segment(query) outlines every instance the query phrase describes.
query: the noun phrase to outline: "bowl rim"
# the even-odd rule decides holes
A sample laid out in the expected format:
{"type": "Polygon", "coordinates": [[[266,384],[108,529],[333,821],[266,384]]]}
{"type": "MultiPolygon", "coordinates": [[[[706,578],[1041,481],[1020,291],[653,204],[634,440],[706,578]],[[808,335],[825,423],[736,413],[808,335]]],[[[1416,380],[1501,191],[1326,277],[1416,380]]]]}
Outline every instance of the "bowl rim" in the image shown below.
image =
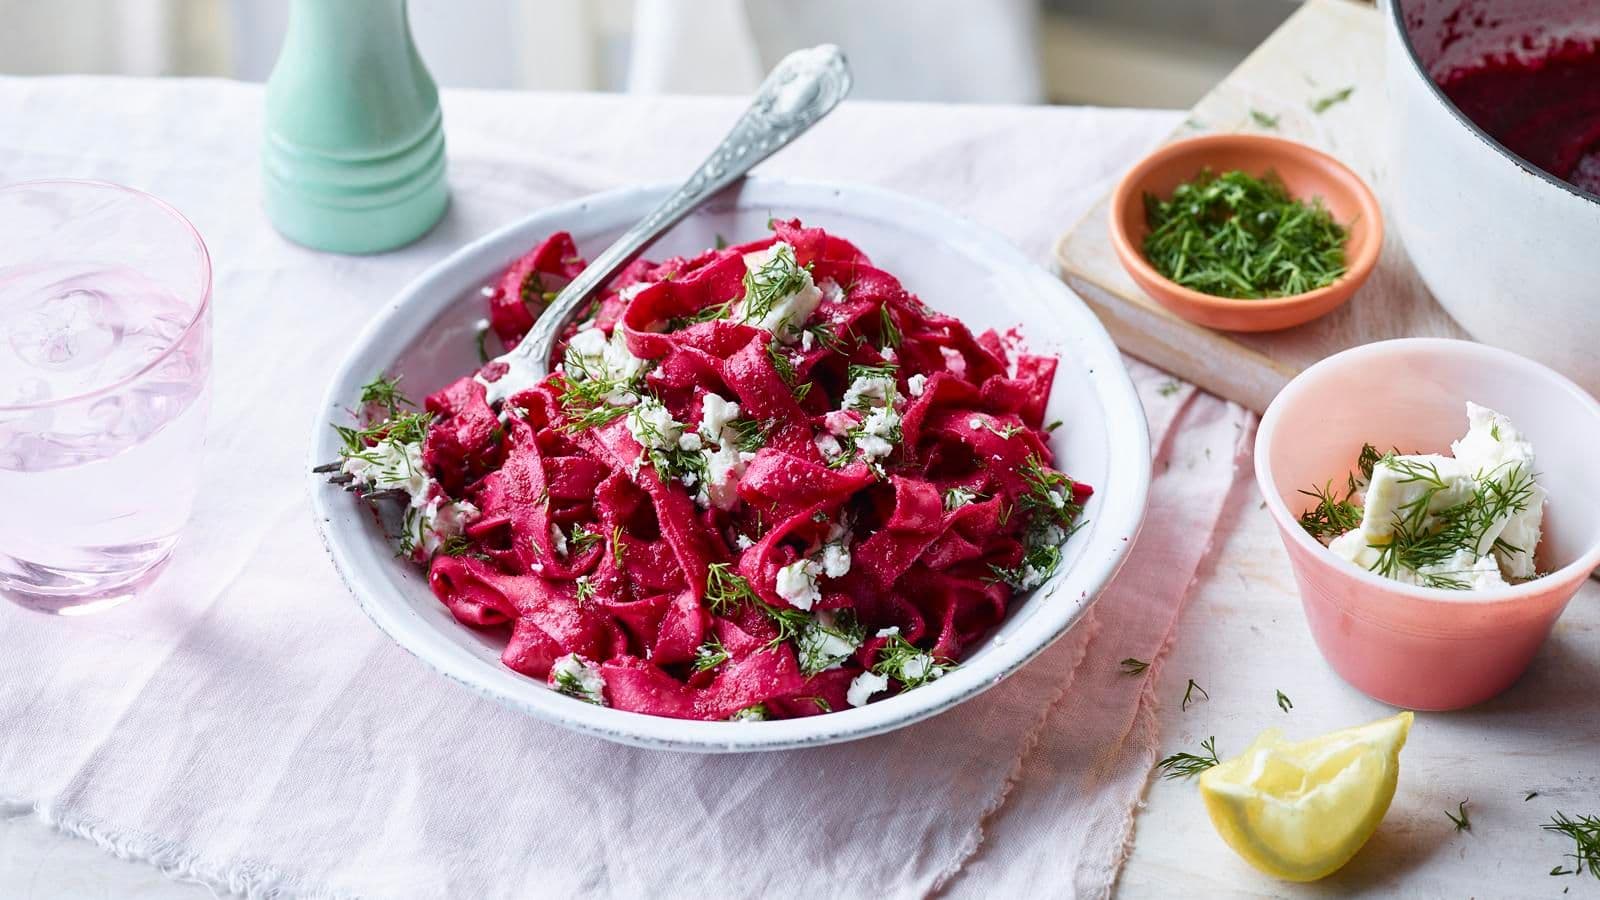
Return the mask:
{"type": "Polygon", "coordinates": [[[1528,174],[1534,176],[1560,190],[1590,203],[1600,204],[1600,194],[1593,193],[1560,178],[1532,163],[1509,149],[1462,112],[1428,72],[1418,54],[1410,32],[1405,23],[1401,0],[1387,0],[1386,4],[1390,9],[1388,18],[1393,33],[1410,64],[1410,69],[1452,118],[1499,155],[1528,174]]]}
{"type": "Polygon", "coordinates": [[[1189,137],[1169,142],[1144,155],[1118,182],[1111,194],[1109,232],[1120,262],[1134,275],[1161,285],[1163,289],[1185,304],[1222,311],[1269,312],[1315,305],[1342,291],[1352,291],[1367,279],[1380,257],[1386,229],[1380,204],[1367,182],[1339,159],[1310,145],[1280,137],[1241,133],[1219,133],[1189,137]],[[1220,297],[1182,286],[1156,270],[1133,242],[1120,214],[1131,194],[1142,191],[1142,185],[1156,166],[1182,154],[1239,145],[1269,148],[1268,156],[1304,158],[1347,179],[1352,186],[1361,217],[1371,224],[1372,236],[1355,259],[1348,261],[1347,271],[1332,283],[1318,289],[1282,297],[1253,299],[1220,297]]]}
{"type": "Polygon", "coordinates": [[[1587,409],[1590,416],[1600,420],[1600,402],[1578,385],[1552,369],[1510,351],[1468,340],[1447,338],[1401,338],[1360,345],[1326,357],[1292,379],[1269,404],[1258,425],[1253,457],[1257,485],[1280,532],[1347,580],[1353,580],[1369,588],[1416,600],[1475,606],[1524,601],[1546,595],[1552,585],[1580,581],[1600,565],[1600,538],[1568,565],[1530,580],[1505,587],[1466,591],[1407,584],[1379,575],[1338,556],[1304,531],[1284,501],[1269,464],[1269,450],[1285,409],[1294,404],[1309,382],[1333,368],[1370,357],[1401,352],[1450,353],[1473,357],[1486,365],[1516,370],[1528,377],[1544,379],[1552,390],[1563,392],[1587,409]]]}
{"type": "Polygon", "coordinates": [[[993,644],[979,666],[966,665],[921,688],[865,706],[805,718],[764,722],[724,722],[675,719],[580,703],[546,690],[522,694],[496,684],[505,674],[537,685],[536,681],[499,666],[493,673],[454,670],[451,660],[435,660],[401,636],[418,628],[417,617],[404,603],[382,598],[388,591],[357,557],[358,535],[334,527],[335,504],[348,502],[348,495],[308,469],[325,460],[331,440],[326,416],[349,406],[350,388],[366,379],[358,370],[371,350],[391,332],[398,317],[414,308],[429,323],[446,308],[450,285],[491,254],[496,262],[481,277],[490,281],[506,262],[495,248],[526,229],[556,229],[578,217],[639,216],[678,185],[674,182],[626,186],[546,206],[473,240],[423,271],[377,312],[351,344],[314,413],[307,465],[313,518],[337,573],[368,618],[394,641],[434,671],[512,709],[582,733],[640,747],[697,752],[738,752],[789,749],[857,739],[887,732],[944,711],[998,684],[1047,648],[1080,620],[1126,560],[1143,522],[1150,481],[1148,425],[1133,382],[1113,341],[1086,304],[1065,284],[989,228],[928,201],[871,186],[751,175],[709,202],[714,206],[749,190],[780,196],[786,192],[811,198],[810,203],[839,203],[848,194],[856,203],[854,214],[887,222],[908,221],[946,233],[972,252],[1020,274],[1039,290],[1065,300],[1053,310],[1077,341],[1075,358],[1062,360],[1082,367],[1104,416],[1107,485],[1117,485],[1121,496],[1101,507],[1084,554],[1028,597],[1056,601],[1033,614],[1033,638],[993,644]],[[1065,595],[1060,589],[1070,576],[1080,596],[1065,595]]]}

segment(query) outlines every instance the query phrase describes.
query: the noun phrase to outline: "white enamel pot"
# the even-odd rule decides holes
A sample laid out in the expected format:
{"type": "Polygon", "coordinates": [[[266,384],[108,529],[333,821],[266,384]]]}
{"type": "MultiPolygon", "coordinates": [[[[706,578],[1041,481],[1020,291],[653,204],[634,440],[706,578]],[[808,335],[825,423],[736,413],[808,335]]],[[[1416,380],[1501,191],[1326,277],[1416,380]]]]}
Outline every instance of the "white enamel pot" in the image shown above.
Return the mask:
{"type": "Polygon", "coordinates": [[[1389,159],[1389,201],[1394,225],[1423,279],[1437,300],[1474,338],[1540,360],[1596,394],[1600,388],[1600,197],[1550,175],[1508,151],[1460,112],[1430,77],[1463,63],[1462,54],[1526,32],[1526,22],[1549,21],[1600,35],[1600,3],[1544,0],[1385,0],[1389,159]],[[1481,20],[1496,34],[1463,35],[1481,20]]]}

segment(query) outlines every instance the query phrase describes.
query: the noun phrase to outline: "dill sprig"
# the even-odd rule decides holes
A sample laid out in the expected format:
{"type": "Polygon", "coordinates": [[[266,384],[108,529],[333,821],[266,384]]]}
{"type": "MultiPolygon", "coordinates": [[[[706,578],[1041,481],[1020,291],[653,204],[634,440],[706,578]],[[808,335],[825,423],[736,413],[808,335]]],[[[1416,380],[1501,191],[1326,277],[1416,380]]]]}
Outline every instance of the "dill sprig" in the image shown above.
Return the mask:
{"type": "Polygon", "coordinates": [[[775,627],[777,635],[767,644],[769,648],[797,638],[814,621],[810,615],[796,608],[775,606],[758,597],[747,579],[732,572],[729,563],[713,563],[708,566],[704,596],[709,610],[715,615],[730,616],[744,605],[750,605],[762,612],[775,627]]]}
{"type": "Polygon", "coordinates": [[[466,556],[471,552],[473,545],[471,540],[464,535],[456,534],[448,537],[440,544],[436,552],[441,555],[456,557],[466,556]]]}
{"type": "Polygon", "coordinates": [[[842,353],[845,349],[844,341],[840,338],[833,324],[826,321],[820,321],[805,327],[804,332],[810,334],[815,344],[831,352],[842,353]]]}
{"type": "Polygon", "coordinates": [[[425,411],[410,413],[396,413],[390,417],[361,428],[333,425],[342,442],[341,456],[345,458],[365,458],[377,462],[372,449],[375,444],[386,441],[399,445],[421,443],[426,437],[427,429],[433,418],[432,414],[425,411]]]}
{"type": "Polygon", "coordinates": [[[802,674],[809,677],[827,669],[849,657],[865,638],[865,630],[848,610],[834,615],[830,623],[825,624],[821,617],[814,617],[802,631],[796,642],[796,654],[802,674]]]}
{"type": "Polygon", "coordinates": [[[380,375],[362,387],[359,397],[360,404],[364,408],[375,406],[383,408],[391,417],[398,413],[400,406],[414,407],[414,405],[405,395],[400,392],[398,387],[403,375],[390,378],[380,375]]]}
{"type": "Polygon", "coordinates": [[[897,348],[901,346],[903,338],[902,332],[895,319],[893,312],[888,305],[884,304],[879,307],[880,326],[879,330],[882,347],[897,348]]]}
{"type": "MultiPolygon", "coordinates": [[[[1497,522],[1526,510],[1534,494],[1534,476],[1517,462],[1502,476],[1497,470],[1478,480],[1473,494],[1463,501],[1441,509],[1430,509],[1439,493],[1449,489],[1451,484],[1441,476],[1434,464],[1390,454],[1376,463],[1399,474],[1401,484],[1420,484],[1423,490],[1416,498],[1398,508],[1391,539],[1379,547],[1373,570],[1389,577],[1445,563],[1464,550],[1476,557],[1482,552],[1485,539],[1497,522]]],[[[1445,571],[1419,575],[1419,580],[1427,586],[1462,590],[1470,586],[1470,579],[1462,573],[1445,571]]],[[[1510,553],[1518,550],[1498,540],[1494,546],[1510,553]]]]}
{"type": "Polygon", "coordinates": [[[1081,524],[1077,521],[1084,508],[1074,500],[1075,482],[1068,476],[1045,465],[1037,454],[1030,454],[1025,460],[1021,473],[1025,490],[1018,498],[1018,506],[1031,516],[1033,522],[1048,522],[1062,528],[1069,537],[1081,524]]]}
{"type": "Polygon", "coordinates": [[[1353,498],[1359,487],[1354,481],[1349,481],[1344,496],[1340,497],[1333,491],[1331,480],[1322,487],[1298,492],[1317,501],[1299,517],[1299,525],[1313,537],[1324,542],[1359,527],[1363,515],[1361,507],[1354,502],[1353,498]]]}
{"type": "Polygon", "coordinates": [[[953,661],[937,659],[927,652],[920,649],[897,632],[887,636],[885,644],[880,647],[872,669],[875,673],[897,679],[907,691],[919,687],[940,677],[957,666],[953,661]]]}
{"type": "Polygon", "coordinates": [[[1290,698],[1280,690],[1276,690],[1276,701],[1282,711],[1286,713],[1290,711],[1294,705],[1290,698]]]}
{"type": "Polygon", "coordinates": [[[693,313],[683,316],[670,317],[665,323],[664,331],[669,333],[680,330],[694,324],[698,324],[728,318],[731,314],[734,302],[731,300],[707,306],[693,313]]]}
{"type": "Polygon", "coordinates": [[[1193,701],[1193,692],[1198,691],[1205,699],[1209,700],[1209,694],[1205,689],[1196,683],[1194,679],[1190,678],[1187,683],[1186,689],[1181,704],[1180,709],[1185,711],[1193,701]]]}
{"type": "Polygon", "coordinates": [[[1192,777],[1221,763],[1215,748],[1215,736],[1210,736],[1200,744],[1206,755],[1199,755],[1183,752],[1176,753],[1162,759],[1157,764],[1157,768],[1163,771],[1162,778],[1170,780],[1192,777]]]}
{"type": "Polygon", "coordinates": [[[1314,99],[1308,102],[1309,108],[1315,113],[1320,115],[1331,107],[1347,100],[1355,90],[1354,86],[1348,86],[1323,97],[1314,99]]]}
{"type": "Polygon", "coordinates": [[[777,425],[776,419],[757,420],[749,419],[735,419],[727,424],[735,433],[734,444],[739,451],[753,453],[765,446],[771,433],[777,425]]]}
{"type": "Polygon", "coordinates": [[[600,543],[603,537],[599,532],[592,530],[583,523],[579,523],[573,526],[567,543],[569,556],[576,556],[600,543]]]}
{"type": "Polygon", "coordinates": [[[729,563],[713,563],[708,566],[704,594],[709,611],[716,615],[725,616],[732,615],[742,604],[759,601],[747,579],[732,572],[729,563]]]}
{"type": "Polygon", "coordinates": [[[1453,814],[1446,809],[1445,815],[1449,818],[1457,832],[1466,831],[1470,832],[1472,828],[1469,814],[1466,808],[1468,803],[1467,799],[1459,802],[1457,812],[1453,814]]]}
{"type": "Polygon", "coordinates": [[[1149,667],[1151,663],[1132,657],[1121,660],[1119,664],[1124,674],[1133,675],[1143,674],[1149,667]]]}
{"type": "Polygon", "coordinates": [[[1574,852],[1565,855],[1575,860],[1571,870],[1563,870],[1560,865],[1551,871],[1551,875],[1573,874],[1577,875],[1586,870],[1596,878],[1600,878],[1600,817],[1589,815],[1581,815],[1574,819],[1558,811],[1549,823],[1541,826],[1543,830],[1566,835],[1574,841],[1575,847],[1574,852]]]}
{"type": "Polygon", "coordinates": [[[1345,244],[1347,230],[1336,222],[1318,197],[1307,203],[1293,198],[1280,178],[1270,171],[1260,179],[1236,170],[1217,175],[1206,169],[1192,180],[1179,185],[1168,200],[1145,194],[1146,219],[1150,230],[1143,244],[1143,254],[1161,274],[1182,286],[1216,296],[1235,298],[1262,298],[1295,295],[1330,285],[1346,273],[1345,244]]]}
{"type": "Polygon", "coordinates": [[[729,659],[731,655],[715,633],[708,633],[707,638],[696,650],[693,666],[694,671],[701,672],[713,669],[729,659]]]}
{"type": "MultiPolygon", "coordinates": [[[[765,319],[782,300],[804,289],[809,281],[808,270],[799,266],[792,249],[785,245],[778,245],[771,258],[755,269],[746,272],[743,280],[744,294],[740,317],[740,323],[760,322],[765,319]]],[[[782,323],[797,331],[801,323],[782,323]]]]}
{"type": "Polygon", "coordinates": [[[1257,109],[1251,109],[1249,112],[1250,116],[1255,123],[1263,128],[1276,129],[1279,127],[1280,117],[1276,115],[1270,115],[1257,109]]]}

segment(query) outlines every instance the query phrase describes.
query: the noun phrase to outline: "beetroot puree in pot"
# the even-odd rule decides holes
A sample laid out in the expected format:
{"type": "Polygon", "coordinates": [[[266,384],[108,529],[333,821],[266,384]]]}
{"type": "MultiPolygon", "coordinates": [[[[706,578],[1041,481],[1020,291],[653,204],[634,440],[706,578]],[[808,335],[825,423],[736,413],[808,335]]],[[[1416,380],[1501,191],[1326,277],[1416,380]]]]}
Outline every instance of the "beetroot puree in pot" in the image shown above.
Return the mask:
{"type": "Polygon", "coordinates": [[[1476,65],[1452,72],[1440,80],[1440,87],[1462,113],[1516,155],[1546,171],[1585,190],[1600,194],[1600,43],[1567,40],[1541,56],[1529,58],[1507,54],[1491,56],[1476,65]]]}

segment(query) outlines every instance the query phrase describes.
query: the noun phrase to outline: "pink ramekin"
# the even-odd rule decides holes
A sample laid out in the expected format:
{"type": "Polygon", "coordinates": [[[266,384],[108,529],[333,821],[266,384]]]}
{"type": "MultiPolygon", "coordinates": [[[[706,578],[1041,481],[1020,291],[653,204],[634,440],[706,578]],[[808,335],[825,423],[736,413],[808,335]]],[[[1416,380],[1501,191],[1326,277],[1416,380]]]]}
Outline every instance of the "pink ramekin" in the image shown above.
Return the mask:
{"type": "Polygon", "coordinates": [[[1256,478],[1287,549],[1312,635],[1325,659],[1340,676],[1364,693],[1392,705],[1419,710],[1449,710],[1485,701],[1506,689],[1523,673],[1571,598],[1600,562],[1600,403],[1552,369],[1506,351],[1466,341],[1404,338],[1366,345],[1328,357],[1297,376],[1273,400],[1261,421],[1255,445],[1256,478]],[[1329,482],[1342,486],[1363,444],[1449,454],[1450,442],[1465,433],[1467,400],[1504,412],[1534,445],[1538,480],[1548,491],[1544,535],[1536,555],[1543,577],[1507,588],[1468,592],[1405,585],[1376,575],[1334,555],[1302,529],[1296,519],[1312,502],[1298,491],[1329,482]]]}

